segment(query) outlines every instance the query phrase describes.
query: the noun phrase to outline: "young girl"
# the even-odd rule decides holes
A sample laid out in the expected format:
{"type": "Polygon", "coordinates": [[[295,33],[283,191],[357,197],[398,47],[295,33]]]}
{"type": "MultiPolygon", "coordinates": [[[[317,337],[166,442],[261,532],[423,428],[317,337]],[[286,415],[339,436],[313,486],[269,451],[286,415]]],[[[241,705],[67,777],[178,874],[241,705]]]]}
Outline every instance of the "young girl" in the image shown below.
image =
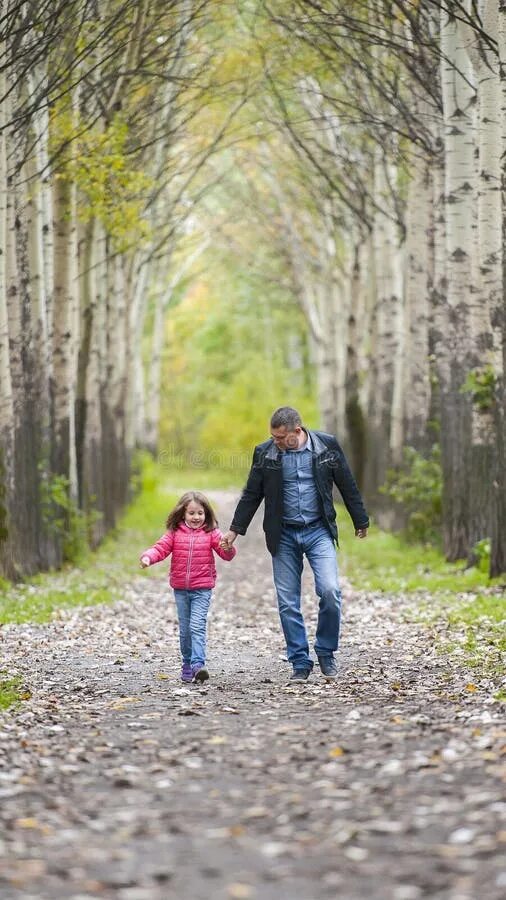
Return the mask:
{"type": "Polygon", "coordinates": [[[167,532],[150,548],[141,555],[141,568],[146,567],[163,560],[173,553],[170,574],[170,584],[174,590],[178,616],[182,659],[181,681],[186,682],[205,682],[210,676],[205,666],[207,617],[210,605],[212,590],[216,581],[216,572],[213,551],[229,562],[235,555],[236,549],[225,550],[220,547],[222,536],[210,503],[202,493],[192,491],[184,494],[168,517],[166,524],[167,532]]]}

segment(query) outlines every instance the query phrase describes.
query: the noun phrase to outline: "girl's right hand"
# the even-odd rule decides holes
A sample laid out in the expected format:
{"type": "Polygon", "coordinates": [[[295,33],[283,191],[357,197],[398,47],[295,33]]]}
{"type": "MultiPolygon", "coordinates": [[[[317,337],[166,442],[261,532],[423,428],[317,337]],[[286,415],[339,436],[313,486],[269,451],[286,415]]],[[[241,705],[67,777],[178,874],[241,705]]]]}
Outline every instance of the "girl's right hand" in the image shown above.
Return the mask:
{"type": "Polygon", "coordinates": [[[140,561],[140,564],[141,568],[145,568],[150,566],[150,558],[147,556],[143,556],[140,561]]]}

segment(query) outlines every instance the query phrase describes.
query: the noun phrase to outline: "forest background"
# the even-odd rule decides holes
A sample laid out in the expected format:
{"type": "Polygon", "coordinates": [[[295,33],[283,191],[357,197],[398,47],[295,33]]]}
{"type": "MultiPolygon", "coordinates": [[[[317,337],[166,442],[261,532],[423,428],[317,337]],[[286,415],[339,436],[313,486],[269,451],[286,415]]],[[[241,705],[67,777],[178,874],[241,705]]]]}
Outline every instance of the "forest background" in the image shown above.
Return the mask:
{"type": "Polygon", "coordinates": [[[506,495],[504,481],[506,4],[502,2],[313,2],[305,0],[118,0],[27,3],[3,0],[0,26],[0,572],[14,580],[74,558],[83,543],[96,546],[113,526],[132,493],[132,477],[147,452],[164,465],[229,470],[239,482],[248,469],[252,445],[267,436],[269,412],[282,403],[299,407],[307,423],[339,435],[377,524],[385,528],[403,527],[411,538],[440,543],[448,560],[486,561],[492,576],[506,571],[506,495]]]}

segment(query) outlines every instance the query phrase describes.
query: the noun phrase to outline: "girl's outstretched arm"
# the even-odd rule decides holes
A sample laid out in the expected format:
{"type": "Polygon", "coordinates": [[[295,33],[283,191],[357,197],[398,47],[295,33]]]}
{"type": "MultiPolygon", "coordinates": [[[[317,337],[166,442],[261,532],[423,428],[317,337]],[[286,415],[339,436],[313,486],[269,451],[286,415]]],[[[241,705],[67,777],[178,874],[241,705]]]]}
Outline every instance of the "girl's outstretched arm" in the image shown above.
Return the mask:
{"type": "Polygon", "coordinates": [[[169,556],[173,549],[174,537],[174,531],[169,531],[164,534],[152,547],[144,551],[141,555],[141,566],[143,563],[144,558],[149,559],[149,564],[152,565],[163,560],[169,556]]]}
{"type": "Polygon", "coordinates": [[[219,557],[227,561],[231,561],[233,559],[237,552],[235,547],[232,547],[228,550],[227,550],[219,546],[223,536],[219,529],[215,529],[212,533],[212,547],[219,557]]]}

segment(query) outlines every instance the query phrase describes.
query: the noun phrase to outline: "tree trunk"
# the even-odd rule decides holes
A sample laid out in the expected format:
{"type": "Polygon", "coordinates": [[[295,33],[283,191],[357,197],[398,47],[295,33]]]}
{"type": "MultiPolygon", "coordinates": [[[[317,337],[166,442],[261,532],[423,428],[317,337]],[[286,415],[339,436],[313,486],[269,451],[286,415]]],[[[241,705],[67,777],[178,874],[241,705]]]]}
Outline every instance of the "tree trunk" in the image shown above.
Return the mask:
{"type": "Polygon", "coordinates": [[[350,277],[350,299],[348,321],[345,386],[346,406],[345,405],[346,431],[352,468],[359,487],[363,488],[367,453],[367,430],[360,393],[361,355],[360,350],[364,334],[367,330],[366,310],[363,285],[361,275],[361,252],[363,244],[355,244],[350,277]]]}
{"type": "Polygon", "coordinates": [[[489,0],[482,11],[485,30],[489,27],[494,27],[497,7],[497,26],[499,65],[499,96],[497,96],[497,63],[493,63],[494,79],[490,73],[492,84],[488,85],[491,101],[497,104],[491,114],[491,123],[486,132],[488,146],[484,150],[484,165],[488,163],[491,170],[491,182],[481,186],[484,193],[490,186],[490,228],[493,234],[490,246],[496,253],[487,263],[486,282],[490,289],[490,304],[493,344],[493,367],[496,374],[494,404],[496,442],[492,488],[490,576],[506,572],[506,467],[504,463],[506,456],[506,233],[506,0],[499,0],[498,4],[489,0]],[[499,215],[501,224],[500,249],[498,254],[497,235],[497,219],[498,209],[497,194],[501,195],[499,215]],[[501,164],[499,174],[497,168],[497,155],[501,164]],[[491,140],[497,140],[497,146],[491,146],[491,140]],[[495,127],[499,117],[498,135],[495,127]],[[501,189],[494,191],[494,184],[501,189]],[[500,118],[496,113],[501,110],[500,118]]]}
{"type": "MultiPolygon", "coordinates": [[[[81,320],[76,413],[76,434],[80,506],[88,515],[94,511],[103,512],[104,487],[103,482],[101,399],[100,371],[101,367],[101,329],[104,312],[101,305],[96,282],[100,256],[104,251],[97,238],[98,229],[96,221],[92,220],[85,228],[80,250],[80,276],[81,320]]],[[[91,544],[96,545],[104,534],[102,522],[97,520],[90,531],[91,544]]]]}
{"type": "Polygon", "coordinates": [[[430,413],[429,330],[429,283],[431,279],[431,239],[433,187],[430,176],[431,163],[418,154],[413,161],[413,169],[408,191],[406,218],[406,271],[404,353],[402,375],[402,381],[405,386],[404,411],[405,443],[422,453],[428,449],[427,425],[430,413]]]}
{"type": "MultiPolygon", "coordinates": [[[[9,341],[8,303],[7,292],[8,270],[7,266],[8,214],[7,192],[8,186],[7,160],[8,154],[8,133],[6,127],[8,116],[8,101],[6,98],[0,105],[0,563],[1,571],[12,576],[10,532],[11,524],[9,510],[10,501],[14,494],[14,475],[13,471],[14,449],[14,412],[9,341]]],[[[4,69],[0,73],[0,96],[5,97],[7,85],[4,69]]],[[[5,45],[0,42],[0,52],[4,57],[5,45]]]]}
{"type": "Polygon", "coordinates": [[[76,194],[75,186],[64,171],[58,171],[54,180],[52,201],[54,220],[54,244],[53,333],[53,389],[54,441],[53,466],[56,473],[65,476],[69,481],[71,497],[77,499],[77,482],[75,438],[76,362],[76,351],[78,340],[78,322],[76,314],[78,303],[78,284],[75,274],[75,258],[77,249],[76,194]]]}
{"type": "Polygon", "coordinates": [[[472,260],[475,189],[474,137],[472,109],[475,96],[469,59],[460,39],[456,21],[443,9],[441,15],[442,81],[444,120],[446,251],[447,296],[446,300],[448,329],[445,336],[451,360],[451,372],[440,366],[441,436],[442,461],[444,480],[443,505],[443,535],[446,555],[451,560],[467,557],[470,547],[470,516],[469,491],[471,478],[472,406],[470,395],[461,391],[472,364],[471,307],[473,300],[473,264],[472,260]]]}
{"type": "Polygon", "coordinates": [[[395,369],[397,357],[401,350],[399,343],[400,323],[402,319],[402,255],[394,215],[390,184],[395,183],[391,176],[387,181],[386,162],[378,152],[375,167],[375,198],[379,209],[375,216],[373,235],[373,254],[375,294],[373,343],[371,357],[371,378],[373,387],[369,413],[369,444],[374,447],[374,456],[370,456],[368,468],[368,496],[372,495],[374,507],[378,509],[383,527],[391,526],[393,522],[391,512],[378,490],[384,482],[391,455],[391,438],[394,433],[397,453],[399,452],[399,433],[393,430],[393,404],[396,400],[396,427],[400,418],[398,393],[393,391],[400,371],[395,369]]]}

